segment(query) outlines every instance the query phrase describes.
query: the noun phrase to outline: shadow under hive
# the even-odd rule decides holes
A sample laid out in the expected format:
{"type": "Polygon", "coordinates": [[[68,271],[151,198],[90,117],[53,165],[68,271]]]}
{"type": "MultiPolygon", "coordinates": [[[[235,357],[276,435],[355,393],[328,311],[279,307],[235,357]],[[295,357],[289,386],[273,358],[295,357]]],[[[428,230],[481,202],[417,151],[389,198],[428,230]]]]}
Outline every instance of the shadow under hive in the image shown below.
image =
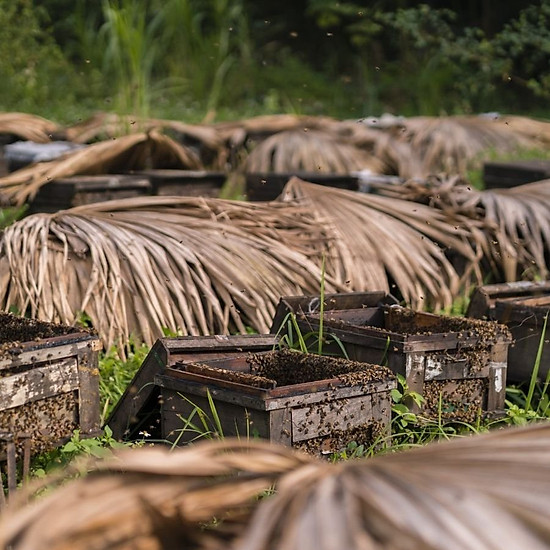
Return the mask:
{"type": "MultiPolygon", "coordinates": [[[[368,363],[386,365],[392,372],[405,376],[409,390],[419,393],[426,399],[421,414],[437,420],[440,410],[443,418],[447,420],[474,421],[480,412],[490,416],[502,414],[504,406],[508,346],[511,339],[506,327],[495,322],[455,318],[414,311],[395,305],[383,305],[376,307],[366,307],[359,309],[325,311],[323,322],[325,337],[333,342],[325,346],[326,353],[342,355],[341,344],[351,359],[368,363]]],[[[298,323],[303,333],[320,331],[320,313],[298,315],[298,323]]],[[[412,410],[417,410],[412,402],[412,410]]]]}

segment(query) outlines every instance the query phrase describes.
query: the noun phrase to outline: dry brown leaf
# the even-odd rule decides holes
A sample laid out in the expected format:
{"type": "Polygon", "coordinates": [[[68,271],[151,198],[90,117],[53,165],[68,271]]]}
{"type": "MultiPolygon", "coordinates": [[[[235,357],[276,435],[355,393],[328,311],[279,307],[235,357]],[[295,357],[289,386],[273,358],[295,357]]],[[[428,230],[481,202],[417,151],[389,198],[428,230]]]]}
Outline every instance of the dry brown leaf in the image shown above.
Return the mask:
{"type": "MultiPolygon", "coordinates": [[[[231,331],[246,332],[248,326],[260,332],[268,332],[279,296],[317,293],[320,287],[322,251],[327,247],[327,235],[322,226],[317,226],[306,208],[298,205],[279,203],[268,204],[185,197],[148,197],[88,205],[53,214],[39,214],[27,217],[6,229],[0,242],[0,277],[10,282],[1,289],[0,302],[2,308],[14,307],[35,317],[71,325],[86,311],[107,346],[116,342],[124,346],[131,336],[151,344],[167,329],[187,335],[223,334],[231,331]]],[[[345,287],[326,276],[327,290],[338,291],[345,287]]]]}
{"type": "Polygon", "coordinates": [[[16,171],[0,179],[0,199],[5,203],[21,205],[33,197],[43,184],[56,179],[74,175],[116,173],[152,168],[202,169],[202,163],[194,151],[157,132],[153,131],[148,134],[139,133],[102,142],[68,153],[57,159],[47,162],[40,162],[16,171]]]}

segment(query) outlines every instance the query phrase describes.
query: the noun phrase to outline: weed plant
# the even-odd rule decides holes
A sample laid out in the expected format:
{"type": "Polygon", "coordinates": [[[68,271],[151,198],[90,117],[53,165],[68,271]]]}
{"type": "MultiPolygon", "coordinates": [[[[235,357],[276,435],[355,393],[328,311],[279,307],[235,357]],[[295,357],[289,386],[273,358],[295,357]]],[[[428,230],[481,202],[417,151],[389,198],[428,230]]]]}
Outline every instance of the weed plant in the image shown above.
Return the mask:
{"type": "Polygon", "coordinates": [[[99,363],[100,369],[100,380],[101,418],[101,425],[108,418],[114,407],[128,386],[150,350],[148,346],[144,344],[138,344],[132,338],[127,347],[127,354],[125,359],[121,358],[119,352],[115,346],[106,352],[101,354],[99,363]]]}

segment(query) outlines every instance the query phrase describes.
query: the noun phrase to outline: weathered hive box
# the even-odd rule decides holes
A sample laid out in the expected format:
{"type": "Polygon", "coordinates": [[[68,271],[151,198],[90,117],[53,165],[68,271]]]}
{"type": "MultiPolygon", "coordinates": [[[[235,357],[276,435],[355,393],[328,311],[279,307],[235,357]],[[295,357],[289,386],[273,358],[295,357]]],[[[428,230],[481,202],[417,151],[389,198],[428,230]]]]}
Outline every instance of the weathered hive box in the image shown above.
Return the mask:
{"type": "Polygon", "coordinates": [[[485,162],[483,168],[483,181],[487,189],[503,188],[507,188],[543,180],[550,178],[550,161],[539,159],[532,159],[530,160],[520,160],[509,162],[485,162]]]}
{"type": "Polygon", "coordinates": [[[386,368],[339,358],[307,354],[289,350],[278,350],[256,354],[200,363],[176,364],[155,377],[155,382],[161,389],[163,435],[166,439],[180,444],[198,438],[206,428],[191,429],[188,420],[200,425],[196,412],[198,408],[210,417],[208,423],[211,430],[221,430],[223,436],[259,437],[305,450],[312,453],[335,452],[344,448],[352,439],[366,445],[374,443],[377,437],[389,435],[391,412],[390,390],[396,387],[395,376],[386,368]]]}
{"type": "MultiPolygon", "coordinates": [[[[403,375],[406,379],[409,390],[419,393],[426,399],[422,411],[425,416],[450,420],[474,421],[481,411],[486,415],[498,415],[503,411],[504,405],[508,346],[511,339],[506,327],[495,322],[449,317],[415,311],[395,305],[383,305],[376,307],[325,312],[323,321],[325,337],[332,339],[332,343],[325,347],[327,352],[340,353],[342,344],[351,359],[369,363],[387,365],[392,372],[403,375]]],[[[320,330],[320,314],[306,314],[298,318],[299,326],[305,331],[320,330]]]]}
{"type": "Polygon", "coordinates": [[[321,185],[357,191],[359,188],[359,176],[342,174],[333,174],[296,171],[298,172],[280,173],[246,173],[246,194],[249,201],[267,201],[276,199],[282,192],[286,184],[292,177],[296,176],[305,181],[321,185]]]}
{"type": "Polygon", "coordinates": [[[222,172],[199,171],[168,169],[152,169],[150,170],[135,172],[135,174],[147,177],[151,184],[153,195],[159,195],[217,197],[227,178],[226,174],[222,172]]]}
{"type": "Polygon", "coordinates": [[[148,179],[143,177],[113,174],[114,175],[82,176],[75,176],[53,180],[42,186],[31,203],[29,209],[31,213],[42,212],[53,212],[77,206],[111,200],[129,198],[146,195],[150,193],[151,186],[148,179]]]}
{"type": "MultiPolygon", "coordinates": [[[[32,452],[40,452],[51,449],[67,440],[77,428],[85,435],[93,435],[99,431],[99,385],[98,352],[101,346],[98,337],[71,327],[51,324],[7,314],[0,314],[0,432],[16,440],[19,436],[30,438],[32,452]]],[[[0,445],[0,459],[5,451],[0,445]]]]}
{"type": "Polygon", "coordinates": [[[507,326],[511,332],[513,341],[508,350],[508,366],[507,377],[509,381],[521,382],[530,380],[541,340],[543,340],[542,354],[538,376],[544,380],[550,367],[550,345],[547,337],[543,337],[543,330],[545,317],[550,309],[550,281],[539,281],[537,282],[516,282],[503,284],[487,285],[477,288],[474,292],[466,315],[476,318],[492,319],[507,326]]]}
{"type": "Polygon", "coordinates": [[[271,350],[278,343],[274,335],[252,335],[230,336],[219,335],[190,337],[163,338],[156,341],[130,384],[116,405],[106,424],[112,429],[114,437],[121,439],[126,437],[135,438],[139,436],[139,432],[147,432],[157,439],[162,437],[160,410],[161,406],[160,387],[154,384],[155,376],[178,363],[185,363],[239,356],[243,354],[271,350]]]}
{"type": "MultiPolygon", "coordinates": [[[[357,292],[326,294],[324,297],[323,309],[325,312],[330,311],[356,309],[361,309],[367,307],[377,307],[383,305],[387,305],[398,304],[397,300],[394,296],[383,291],[371,291],[369,292],[357,292]]],[[[277,306],[270,331],[271,333],[275,334],[284,328],[283,323],[288,321],[288,316],[290,313],[301,316],[309,314],[319,313],[321,309],[320,295],[300,295],[298,296],[289,296],[281,297],[277,306]]]]}

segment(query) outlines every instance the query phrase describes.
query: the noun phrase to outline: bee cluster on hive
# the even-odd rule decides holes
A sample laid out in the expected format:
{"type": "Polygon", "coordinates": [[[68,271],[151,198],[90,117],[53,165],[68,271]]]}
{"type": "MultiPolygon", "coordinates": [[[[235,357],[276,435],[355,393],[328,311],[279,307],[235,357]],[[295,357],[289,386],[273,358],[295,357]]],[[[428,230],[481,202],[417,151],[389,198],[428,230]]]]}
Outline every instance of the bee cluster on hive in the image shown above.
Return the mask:
{"type": "Polygon", "coordinates": [[[352,441],[367,448],[375,444],[386,428],[383,423],[376,421],[366,423],[346,429],[331,429],[328,434],[295,443],[294,447],[309,454],[318,455],[325,455],[339,453],[344,451],[352,441]]]}
{"type": "Polygon", "coordinates": [[[424,382],[423,391],[424,402],[423,411],[424,415],[437,418],[440,412],[443,419],[450,421],[459,421],[472,423],[477,420],[482,411],[484,396],[487,390],[488,382],[487,378],[473,378],[475,379],[447,380],[435,380],[424,382]]]}
{"type": "Polygon", "coordinates": [[[275,380],[279,386],[283,386],[311,382],[328,379],[338,378],[342,385],[362,385],[394,378],[392,372],[386,367],[336,357],[302,353],[285,349],[261,354],[250,354],[247,359],[252,373],[258,376],[275,380]]]}
{"type": "Polygon", "coordinates": [[[71,435],[74,429],[78,428],[78,418],[77,401],[74,391],[30,402],[21,406],[0,411],[0,424],[2,430],[13,434],[16,440],[18,434],[25,434],[29,436],[31,441],[31,450],[33,454],[51,450],[61,441],[71,435]]]}

